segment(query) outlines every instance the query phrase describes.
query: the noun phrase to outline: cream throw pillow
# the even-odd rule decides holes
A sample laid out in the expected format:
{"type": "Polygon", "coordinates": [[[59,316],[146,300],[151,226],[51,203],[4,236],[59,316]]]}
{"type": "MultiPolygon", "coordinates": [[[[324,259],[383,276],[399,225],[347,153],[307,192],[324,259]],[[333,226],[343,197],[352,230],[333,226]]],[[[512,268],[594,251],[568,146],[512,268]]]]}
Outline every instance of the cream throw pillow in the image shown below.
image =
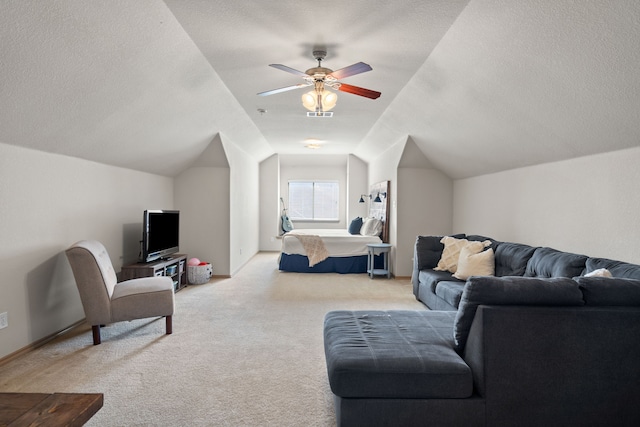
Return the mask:
{"type": "Polygon", "coordinates": [[[592,272],[585,274],[584,277],[612,277],[612,275],[609,270],[608,270],[604,268],[600,268],[602,269],[597,269],[592,271],[592,272]]]}
{"type": "Polygon", "coordinates": [[[475,241],[469,241],[466,239],[457,239],[449,236],[445,236],[441,240],[445,247],[442,256],[434,270],[443,271],[448,271],[452,273],[456,273],[461,250],[469,244],[476,254],[491,244],[491,241],[487,240],[483,242],[475,241]]]}
{"type": "Polygon", "coordinates": [[[472,276],[493,276],[495,273],[495,266],[494,253],[493,249],[483,250],[477,251],[477,247],[473,247],[468,245],[461,250],[456,273],[453,276],[461,280],[465,280],[472,276]]]}

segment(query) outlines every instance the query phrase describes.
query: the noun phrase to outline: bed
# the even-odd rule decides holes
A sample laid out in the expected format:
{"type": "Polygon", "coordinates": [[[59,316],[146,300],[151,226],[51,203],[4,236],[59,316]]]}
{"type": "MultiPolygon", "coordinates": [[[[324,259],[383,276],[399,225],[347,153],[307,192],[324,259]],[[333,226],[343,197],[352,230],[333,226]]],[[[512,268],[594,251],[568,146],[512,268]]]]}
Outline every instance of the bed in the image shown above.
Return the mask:
{"type": "MultiPolygon", "coordinates": [[[[389,181],[373,184],[368,195],[363,195],[369,197],[369,218],[374,218],[380,220],[381,228],[379,235],[372,235],[350,234],[347,229],[307,229],[293,230],[282,235],[282,249],[279,259],[279,267],[280,271],[311,273],[328,273],[332,272],[346,274],[367,272],[368,256],[367,244],[387,242],[388,229],[389,181]],[[381,202],[375,201],[379,194],[381,202]]],[[[381,254],[374,259],[375,268],[382,268],[384,261],[381,254]]]]}

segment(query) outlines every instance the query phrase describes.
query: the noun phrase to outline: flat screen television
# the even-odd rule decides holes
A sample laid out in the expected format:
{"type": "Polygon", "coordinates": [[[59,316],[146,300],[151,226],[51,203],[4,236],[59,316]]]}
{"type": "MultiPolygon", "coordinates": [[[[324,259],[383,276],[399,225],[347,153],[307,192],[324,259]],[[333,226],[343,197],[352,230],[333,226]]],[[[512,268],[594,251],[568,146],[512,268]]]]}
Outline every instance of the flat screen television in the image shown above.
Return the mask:
{"type": "Polygon", "coordinates": [[[150,262],[158,259],[169,258],[171,254],[179,252],[179,211],[175,210],[145,210],[143,221],[142,262],[150,262]]]}

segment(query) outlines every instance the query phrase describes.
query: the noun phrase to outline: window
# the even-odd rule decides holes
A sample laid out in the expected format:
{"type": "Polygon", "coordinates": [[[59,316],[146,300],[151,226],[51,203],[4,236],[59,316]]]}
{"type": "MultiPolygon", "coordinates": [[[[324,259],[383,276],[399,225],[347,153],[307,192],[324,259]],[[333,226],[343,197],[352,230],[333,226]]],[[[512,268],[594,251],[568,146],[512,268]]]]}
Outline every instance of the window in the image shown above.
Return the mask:
{"type": "Polygon", "coordinates": [[[288,195],[289,197],[289,209],[288,213],[291,220],[308,221],[339,221],[339,185],[338,181],[289,181],[288,195]]]}

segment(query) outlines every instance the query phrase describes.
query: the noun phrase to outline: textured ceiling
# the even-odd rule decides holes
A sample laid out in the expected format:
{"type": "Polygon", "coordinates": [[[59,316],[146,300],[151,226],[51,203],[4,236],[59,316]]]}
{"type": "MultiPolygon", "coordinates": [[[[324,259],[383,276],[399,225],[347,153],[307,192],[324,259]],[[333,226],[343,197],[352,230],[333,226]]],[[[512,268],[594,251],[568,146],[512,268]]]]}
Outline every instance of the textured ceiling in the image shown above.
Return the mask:
{"type": "Polygon", "coordinates": [[[237,145],[259,161],[277,152],[290,163],[302,162],[300,155],[344,155],[352,153],[370,162],[394,144],[411,138],[431,164],[455,179],[640,145],[640,3],[636,0],[530,0],[522,3],[504,0],[369,0],[309,2],[294,1],[112,0],[108,2],[4,0],[0,4],[0,142],[22,146],[170,176],[195,163],[211,141],[221,138],[237,145]],[[383,92],[379,99],[372,100],[340,92],[334,118],[307,118],[299,100],[304,89],[259,98],[255,93],[301,82],[298,77],[267,66],[277,62],[303,71],[316,65],[310,53],[318,45],[329,50],[323,65],[335,70],[363,60],[374,70],[342,80],[346,83],[383,92]],[[303,146],[308,138],[320,143],[322,148],[312,151],[303,146]]]}

